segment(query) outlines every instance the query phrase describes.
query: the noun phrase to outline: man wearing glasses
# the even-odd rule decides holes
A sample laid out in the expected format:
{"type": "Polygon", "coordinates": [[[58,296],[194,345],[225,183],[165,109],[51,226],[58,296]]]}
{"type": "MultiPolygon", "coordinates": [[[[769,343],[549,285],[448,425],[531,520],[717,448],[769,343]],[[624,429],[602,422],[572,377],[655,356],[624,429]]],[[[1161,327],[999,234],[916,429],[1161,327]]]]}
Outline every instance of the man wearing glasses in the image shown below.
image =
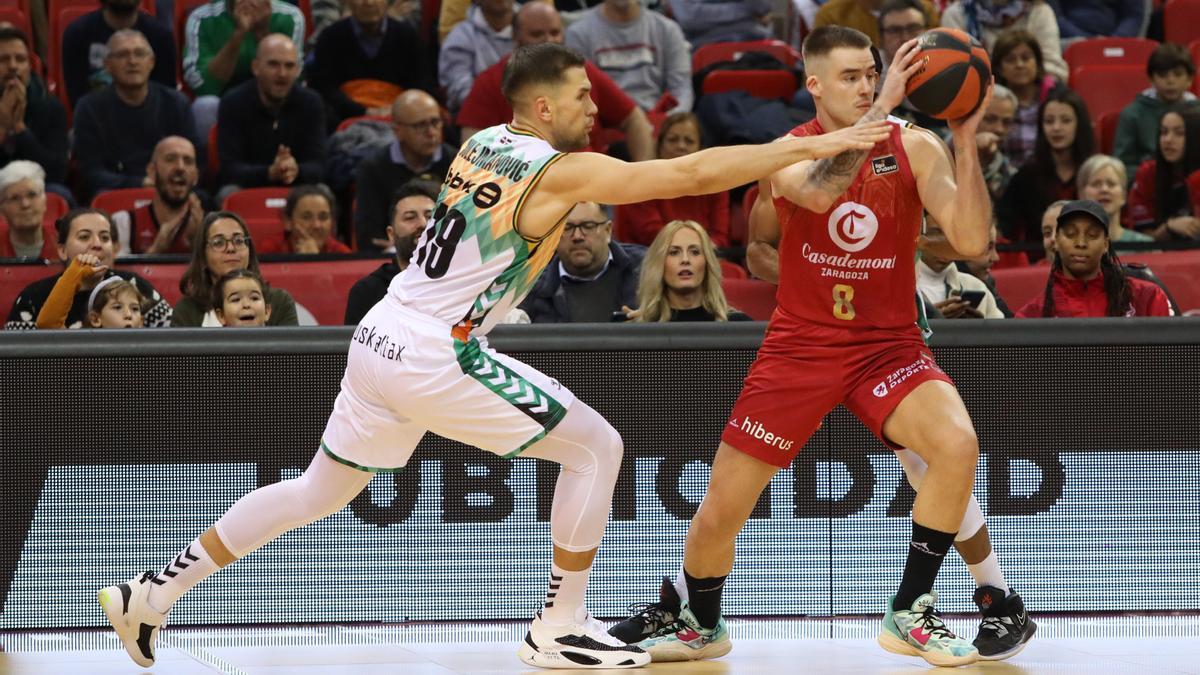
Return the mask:
{"type": "Polygon", "coordinates": [[[586,322],[608,322],[617,317],[624,321],[623,307],[635,307],[639,272],[646,248],[612,241],[612,222],[601,205],[593,202],[583,202],[575,206],[568,215],[555,257],[542,273],[537,283],[521,306],[535,323],[586,322]]]}
{"type": "Polygon", "coordinates": [[[166,136],[181,136],[195,142],[195,124],[189,103],[183,95],[150,79],[156,60],[150,44],[140,32],[124,29],[114,33],[109,40],[105,66],[112,78],[112,86],[83,96],[76,109],[73,153],[83,179],[79,202],[87,203],[99,192],[121,188],[141,187],[146,183],[147,169],[157,142],[166,136]]]}
{"type": "MultiPolygon", "coordinates": [[[[896,53],[904,43],[937,26],[931,13],[927,12],[920,0],[886,0],[880,8],[878,21],[880,38],[877,43],[881,53],[884,70],[881,74],[881,78],[886,75],[886,68],[894,59],[896,53]]],[[[928,116],[917,110],[905,99],[892,114],[945,137],[949,130],[946,122],[928,116]]]]}
{"type": "Polygon", "coordinates": [[[375,152],[359,165],[355,178],[357,188],[355,212],[355,231],[359,250],[376,251],[388,249],[392,244],[386,232],[389,208],[394,192],[415,179],[441,184],[457,150],[443,141],[443,125],[440,108],[436,100],[423,90],[409,89],[396,98],[392,107],[393,142],[375,152]]]}

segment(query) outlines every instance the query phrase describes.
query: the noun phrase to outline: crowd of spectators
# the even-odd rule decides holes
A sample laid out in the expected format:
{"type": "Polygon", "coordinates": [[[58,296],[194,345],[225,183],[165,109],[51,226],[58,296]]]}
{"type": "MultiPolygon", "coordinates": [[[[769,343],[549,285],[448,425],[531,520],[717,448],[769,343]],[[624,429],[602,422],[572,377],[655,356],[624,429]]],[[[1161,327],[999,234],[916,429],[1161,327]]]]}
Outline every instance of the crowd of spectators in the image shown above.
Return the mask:
{"type": "MultiPolygon", "coordinates": [[[[305,308],[261,276],[259,255],[386,255],[386,261],[350,289],[344,321],[356,323],[409,261],[460,143],[481,129],[508,122],[512,112],[500,91],[504,68],[514,48],[547,42],[562,43],[583,53],[597,111],[588,149],[636,162],[684,156],[722,139],[704,105],[703,73],[692,67],[697,49],[722,42],[772,39],[780,27],[779,3],[763,0],[445,0],[315,0],[307,11],[285,0],[213,0],[176,19],[147,14],[139,0],[101,0],[100,7],[64,25],[57,55],[12,24],[0,25],[0,258],[42,259],[62,269],[19,292],[5,328],[284,325],[307,322],[305,308]],[[173,255],[188,260],[174,308],[143,277],[113,266],[128,255],[173,255]],[[225,205],[238,192],[263,186],[281,189],[277,228],[266,235],[225,205]],[[111,213],[96,207],[111,190],[145,189],[138,203],[111,213]]],[[[1150,0],[803,0],[809,27],[837,24],[856,28],[872,38],[884,67],[904,42],[937,25],[963,30],[989,50],[998,86],[978,130],[977,143],[997,219],[992,246],[984,259],[955,261],[936,245],[938,225],[928,221],[916,285],[933,314],[949,318],[1001,318],[1014,315],[996,289],[993,266],[1046,265],[1046,293],[1016,316],[1156,314],[1167,305],[1115,256],[1122,246],[1200,240],[1200,104],[1192,93],[1196,69],[1189,47],[1162,41],[1143,64],[1149,85],[1120,111],[1110,145],[1103,148],[1100,120],[1075,89],[1063,47],[1099,36],[1144,37],[1152,24],[1150,0]]],[[[747,238],[740,191],[624,205],[578,204],[567,217],[555,257],[511,321],[554,322],[743,320],[722,292],[723,265],[738,271],[747,238]]],[[[944,137],[948,127],[905,103],[894,112],[944,137]]],[[[811,99],[800,85],[794,100],[776,102],[791,115],[811,115],[811,99]]]]}

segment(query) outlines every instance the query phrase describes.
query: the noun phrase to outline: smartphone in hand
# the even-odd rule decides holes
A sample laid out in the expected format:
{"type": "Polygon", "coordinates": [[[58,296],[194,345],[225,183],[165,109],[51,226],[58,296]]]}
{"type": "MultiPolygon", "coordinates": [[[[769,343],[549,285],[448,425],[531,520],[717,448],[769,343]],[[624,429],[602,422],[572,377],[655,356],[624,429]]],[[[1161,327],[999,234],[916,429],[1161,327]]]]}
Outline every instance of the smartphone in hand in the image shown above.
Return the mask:
{"type": "Polygon", "coordinates": [[[960,297],[964,300],[973,308],[978,308],[986,294],[986,291],[970,290],[963,290],[960,297]]]}

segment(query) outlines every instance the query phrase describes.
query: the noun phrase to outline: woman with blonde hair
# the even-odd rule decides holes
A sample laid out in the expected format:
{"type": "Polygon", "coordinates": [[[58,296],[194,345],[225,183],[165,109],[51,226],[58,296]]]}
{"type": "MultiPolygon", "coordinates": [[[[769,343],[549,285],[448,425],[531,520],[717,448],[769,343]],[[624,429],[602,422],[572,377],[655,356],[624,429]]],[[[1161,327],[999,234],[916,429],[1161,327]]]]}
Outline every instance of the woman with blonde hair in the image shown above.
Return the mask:
{"type": "Polygon", "coordinates": [[[1092,200],[1100,204],[1109,217],[1109,239],[1113,242],[1154,242],[1154,237],[1124,227],[1121,221],[1122,213],[1127,201],[1127,176],[1124,163],[1116,157],[1102,154],[1097,154],[1090,157],[1080,166],[1076,177],[1078,194],[1081,199],[1092,200]]]}
{"type": "Polygon", "coordinates": [[[750,317],[729,307],[721,285],[722,273],[711,239],[699,223],[689,220],[674,220],[666,224],[652,242],[643,259],[638,291],[639,310],[631,314],[631,319],[642,322],[733,321],[750,321],[750,317]]]}

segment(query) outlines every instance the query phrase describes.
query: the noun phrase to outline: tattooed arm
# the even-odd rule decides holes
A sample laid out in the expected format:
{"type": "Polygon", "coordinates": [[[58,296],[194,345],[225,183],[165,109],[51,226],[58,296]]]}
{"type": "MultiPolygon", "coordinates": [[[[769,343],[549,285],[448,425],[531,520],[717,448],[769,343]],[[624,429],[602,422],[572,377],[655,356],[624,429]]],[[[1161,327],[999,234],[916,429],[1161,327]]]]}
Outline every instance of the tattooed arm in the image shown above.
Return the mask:
{"type": "MultiPolygon", "coordinates": [[[[771,175],[771,183],[775,193],[810,211],[821,213],[827,212],[854,180],[870,151],[852,150],[825,159],[795,164],[771,175]]],[[[886,119],[893,109],[903,101],[908,80],[923,65],[923,61],[916,58],[918,52],[916,39],[903,44],[897,52],[886,79],[872,107],[856,122],[855,126],[870,124],[886,119]]]]}

